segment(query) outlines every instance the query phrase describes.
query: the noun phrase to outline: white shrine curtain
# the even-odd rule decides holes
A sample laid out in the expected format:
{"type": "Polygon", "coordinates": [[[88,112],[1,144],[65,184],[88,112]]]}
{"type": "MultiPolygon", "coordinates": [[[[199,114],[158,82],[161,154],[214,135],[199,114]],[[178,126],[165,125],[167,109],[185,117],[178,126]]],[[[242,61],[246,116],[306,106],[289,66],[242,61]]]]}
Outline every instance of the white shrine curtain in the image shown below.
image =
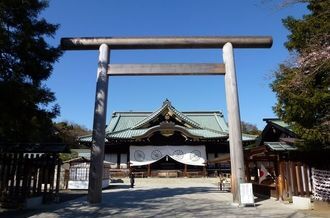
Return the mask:
{"type": "Polygon", "coordinates": [[[206,157],[205,146],[130,146],[130,162],[131,166],[139,166],[151,164],[161,159],[166,156],[168,156],[178,162],[189,165],[201,166],[205,166],[206,162],[206,157]]]}

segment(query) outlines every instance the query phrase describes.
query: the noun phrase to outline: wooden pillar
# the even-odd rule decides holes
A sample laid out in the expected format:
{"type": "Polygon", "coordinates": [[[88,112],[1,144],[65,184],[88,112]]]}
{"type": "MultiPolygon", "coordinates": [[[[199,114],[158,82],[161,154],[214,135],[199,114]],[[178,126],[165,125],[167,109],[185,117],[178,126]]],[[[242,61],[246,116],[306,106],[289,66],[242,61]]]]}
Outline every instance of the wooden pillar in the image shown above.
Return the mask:
{"type": "Polygon", "coordinates": [[[303,196],[303,185],[302,176],[301,163],[298,162],[296,166],[296,174],[297,180],[298,194],[299,196],[303,196]]]}
{"type": "Polygon", "coordinates": [[[225,66],[226,71],[225,76],[225,84],[226,98],[228,119],[229,133],[230,156],[231,164],[231,177],[232,185],[231,183],[234,204],[241,204],[240,195],[239,184],[245,182],[245,176],[243,150],[242,144],[241,125],[239,107],[238,92],[237,87],[235,67],[234,59],[233,48],[232,44],[228,42],[223,47],[223,58],[225,66]]]}
{"type": "Polygon", "coordinates": [[[133,168],[130,164],[130,162],[128,162],[128,168],[129,170],[128,175],[125,175],[129,177],[133,171],[133,168]]]}
{"type": "Polygon", "coordinates": [[[296,169],[295,164],[296,166],[295,162],[291,162],[290,166],[291,170],[290,171],[292,178],[293,196],[294,195],[298,195],[298,188],[296,169]]]}
{"type": "Polygon", "coordinates": [[[249,168],[250,162],[249,160],[245,160],[245,166],[247,182],[251,182],[250,167],[249,168]]]}
{"type": "Polygon", "coordinates": [[[151,164],[148,164],[148,168],[147,171],[148,169],[147,176],[150,177],[151,177],[151,164]]]}
{"type": "Polygon", "coordinates": [[[95,101],[94,117],[93,126],[92,140],[91,155],[91,161],[89,174],[89,178],[88,199],[89,203],[100,203],[102,200],[102,182],[103,166],[104,154],[105,132],[106,117],[107,103],[108,81],[107,70],[109,62],[109,48],[107,44],[102,44],[99,48],[99,57],[97,73],[97,79],[95,101]]]}
{"type": "Polygon", "coordinates": [[[58,198],[60,182],[61,178],[60,180],[61,172],[61,166],[62,162],[61,159],[59,159],[58,155],[57,157],[57,168],[56,183],[55,192],[56,202],[57,202],[60,200],[58,199],[59,197],[58,198]]]}
{"type": "Polygon", "coordinates": [[[308,198],[310,196],[309,183],[310,180],[308,172],[309,170],[309,166],[305,164],[304,165],[304,176],[305,180],[304,178],[305,184],[305,190],[306,190],[305,194],[308,198]]]}
{"type": "Polygon", "coordinates": [[[291,165],[290,161],[286,161],[285,168],[286,166],[286,185],[288,193],[287,197],[290,199],[292,199],[292,181],[290,167],[290,163],[291,165]]]}
{"type": "Polygon", "coordinates": [[[278,179],[279,179],[278,183],[279,187],[279,199],[280,201],[284,200],[285,196],[286,196],[285,185],[285,179],[284,174],[285,174],[284,170],[284,166],[285,162],[284,161],[280,161],[279,164],[279,174],[278,179]]]}
{"type": "Polygon", "coordinates": [[[259,182],[259,178],[258,171],[257,162],[255,161],[253,161],[254,165],[254,174],[255,178],[254,181],[258,183],[259,182]]]}
{"type": "Polygon", "coordinates": [[[117,153],[117,169],[120,169],[121,158],[120,153],[117,153]]]}
{"type": "Polygon", "coordinates": [[[184,164],[184,177],[187,177],[187,164],[184,164]]]}

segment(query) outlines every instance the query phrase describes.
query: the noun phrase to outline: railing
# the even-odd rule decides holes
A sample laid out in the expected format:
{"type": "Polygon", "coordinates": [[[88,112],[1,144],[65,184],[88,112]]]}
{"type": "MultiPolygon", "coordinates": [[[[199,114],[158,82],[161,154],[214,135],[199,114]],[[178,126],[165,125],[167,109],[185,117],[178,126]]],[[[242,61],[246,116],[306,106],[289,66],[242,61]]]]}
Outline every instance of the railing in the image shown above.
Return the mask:
{"type": "Polygon", "coordinates": [[[46,155],[33,154],[29,155],[6,153],[2,153],[0,156],[0,203],[1,207],[16,207],[23,206],[27,198],[39,196],[43,196],[43,200],[46,201],[52,199],[59,190],[59,173],[55,174],[55,170],[57,165],[57,172],[59,172],[60,161],[57,155],[44,154],[46,155]]]}
{"type": "Polygon", "coordinates": [[[278,179],[279,189],[279,194],[281,198],[285,200],[291,198],[291,196],[310,196],[312,192],[310,167],[302,162],[288,161],[281,161],[279,165],[279,173],[280,175],[278,179]]]}

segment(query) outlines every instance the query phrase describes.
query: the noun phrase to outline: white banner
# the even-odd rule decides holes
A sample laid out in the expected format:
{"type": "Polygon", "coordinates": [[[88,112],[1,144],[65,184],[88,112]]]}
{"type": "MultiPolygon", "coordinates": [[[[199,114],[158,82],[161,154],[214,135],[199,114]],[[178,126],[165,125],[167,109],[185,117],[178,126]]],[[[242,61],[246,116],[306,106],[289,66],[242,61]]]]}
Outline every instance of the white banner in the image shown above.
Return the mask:
{"type": "Polygon", "coordinates": [[[138,166],[151,164],[161,159],[166,156],[168,156],[178,162],[189,165],[201,166],[205,166],[206,162],[206,157],[205,146],[130,146],[130,162],[131,166],[138,166]]]}
{"type": "Polygon", "coordinates": [[[240,183],[240,192],[241,204],[255,204],[254,199],[252,184],[253,183],[240,183]]]}

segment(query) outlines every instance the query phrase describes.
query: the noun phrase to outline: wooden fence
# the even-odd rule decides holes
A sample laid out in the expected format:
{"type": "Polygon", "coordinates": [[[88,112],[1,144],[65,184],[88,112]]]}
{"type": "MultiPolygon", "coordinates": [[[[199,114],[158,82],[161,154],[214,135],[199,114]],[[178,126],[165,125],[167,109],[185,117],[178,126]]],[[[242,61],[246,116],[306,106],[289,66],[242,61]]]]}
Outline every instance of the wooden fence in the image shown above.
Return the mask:
{"type": "Polygon", "coordinates": [[[55,171],[60,172],[60,161],[57,154],[45,154],[41,155],[37,154],[27,154],[23,155],[22,153],[0,153],[0,203],[1,207],[20,207],[24,206],[26,199],[31,197],[42,196],[44,202],[53,199],[58,194],[59,188],[59,174],[55,175],[55,171]]]}
{"type": "Polygon", "coordinates": [[[281,161],[279,164],[279,176],[278,180],[279,188],[279,197],[283,200],[291,200],[292,196],[304,196],[308,197],[312,195],[311,176],[311,171],[308,165],[301,162],[291,161],[281,161]]]}

